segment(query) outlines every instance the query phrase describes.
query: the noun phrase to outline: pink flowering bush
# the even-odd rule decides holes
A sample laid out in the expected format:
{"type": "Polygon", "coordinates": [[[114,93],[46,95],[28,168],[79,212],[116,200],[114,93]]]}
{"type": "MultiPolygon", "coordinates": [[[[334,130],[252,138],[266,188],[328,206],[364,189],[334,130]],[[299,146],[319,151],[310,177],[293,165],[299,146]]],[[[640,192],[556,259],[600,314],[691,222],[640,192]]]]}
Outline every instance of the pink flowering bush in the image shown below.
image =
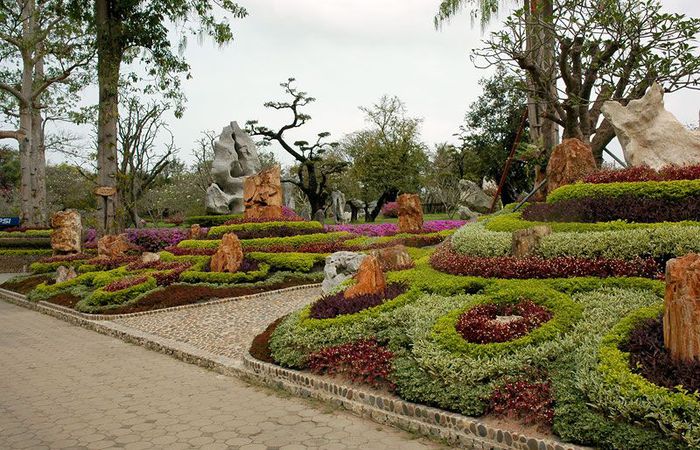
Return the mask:
{"type": "Polygon", "coordinates": [[[387,202],[382,206],[381,211],[382,215],[386,217],[398,217],[398,202],[387,202]]]}
{"type": "Polygon", "coordinates": [[[166,247],[177,245],[179,242],[188,238],[189,231],[181,228],[145,228],[141,229],[127,229],[125,233],[129,242],[137,245],[145,251],[154,252],[160,251],[166,247]]]}

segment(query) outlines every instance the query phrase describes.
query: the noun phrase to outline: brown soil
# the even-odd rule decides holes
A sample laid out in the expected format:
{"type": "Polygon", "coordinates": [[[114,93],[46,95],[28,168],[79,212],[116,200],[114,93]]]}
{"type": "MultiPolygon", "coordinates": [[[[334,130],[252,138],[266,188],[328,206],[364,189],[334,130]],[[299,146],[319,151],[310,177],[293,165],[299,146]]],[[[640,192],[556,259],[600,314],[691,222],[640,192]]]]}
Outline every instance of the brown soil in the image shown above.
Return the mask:
{"type": "Polygon", "coordinates": [[[237,287],[215,288],[203,286],[177,285],[172,285],[163,290],[154,292],[144,297],[137,303],[122,306],[105,310],[100,314],[126,314],[153,310],[190,304],[201,303],[213,299],[222,298],[237,297],[260,293],[268,291],[307,284],[309,282],[287,281],[280,284],[257,287],[237,287]]]}
{"type": "Polygon", "coordinates": [[[52,280],[51,276],[45,275],[35,275],[37,276],[32,276],[17,282],[6,282],[1,285],[0,286],[4,289],[10,290],[22,294],[27,294],[32,290],[38,285],[44,282],[52,280]]]}
{"type": "Polygon", "coordinates": [[[249,352],[253,357],[261,361],[269,363],[274,363],[269,346],[269,340],[271,335],[277,327],[287,316],[283,316],[273,322],[260,334],[255,337],[251,345],[249,352]]]}
{"type": "Polygon", "coordinates": [[[73,308],[81,299],[80,297],[73,295],[69,293],[60,293],[46,300],[48,302],[58,305],[66,307],[73,308]]]}

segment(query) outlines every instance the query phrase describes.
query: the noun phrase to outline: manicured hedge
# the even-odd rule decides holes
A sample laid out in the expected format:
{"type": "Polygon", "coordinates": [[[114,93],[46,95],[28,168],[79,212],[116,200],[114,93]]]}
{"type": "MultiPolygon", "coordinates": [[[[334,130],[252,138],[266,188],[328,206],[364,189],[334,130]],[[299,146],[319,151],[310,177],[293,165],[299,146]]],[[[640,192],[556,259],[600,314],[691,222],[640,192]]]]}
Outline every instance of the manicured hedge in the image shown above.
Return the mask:
{"type": "Polygon", "coordinates": [[[273,253],[251,252],[246,254],[247,258],[268,264],[272,268],[276,270],[283,270],[295,272],[309,272],[316,266],[324,263],[327,254],[305,253],[273,253]]]}
{"type": "Polygon", "coordinates": [[[50,239],[42,238],[35,238],[21,237],[19,238],[0,238],[0,249],[26,249],[51,248],[51,243],[50,239]]]}
{"type": "MultiPolygon", "coordinates": [[[[157,285],[155,279],[147,275],[141,283],[129,286],[123,289],[113,291],[105,290],[109,285],[97,289],[84,301],[85,306],[94,306],[98,305],[102,306],[109,305],[119,305],[137,296],[142,293],[155,289],[157,285]]],[[[79,301],[78,305],[84,303],[79,301]]]]}
{"type": "Polygon", "coordinates": [[[13,248],[11,249],[0,249],[0,256],[10,256],[31,255],[52,255],[52,249],[21,249],[13,248]]]}
{"type": "Polygon", "coordinates": [[[4,231],[0,231],[0,238],[11,237],[16,238],[20,238],[24,236],[39,237],[50,237],[52,230],[50,229],[31,229],[24,231],[10,231],[12,232],[4,231]]]}
{"type": "Polygon", "coordinates": [[[659,170],[655,170],[647,166],[635,166],[623,169],[615,170],[604,170],[592,173],[584,178],[584,183],[602,183],[646,181],[660,181],[689,180],[700,179],[700,165],[692,165],[680,166],[670,165],[659,170]]]}
{"type": "Polygon", "coordinates": [[[199,282],[222,284],[231,284],[258,281],[266,277],[271,267],[267,264],[261,263],[258,269],[250,272],[236,272],[232,273],[224,272],[205,272],[194,270],[187,270],[181,273],[179,281],[191,283],[201,283],[199,282]]]}
{"type": "MultiPolygon", "coordinates": [[[[284,245],[288,246],[297,247],[308,244],[332,242],[350,238],[354,235],[346,232],[336,232],[334,233],[323,233],[275,238],[265,238],[245,240],[241,240],[241,245],[243,249],[249,251],[264,250],[265,248],[284,245]]],[[[221,242],[220,240],[184,240],[179,243],[177,247],[186,248],[218,248],[221,242]]]]}
{"type": "Polygon", "coordinates": [[[700,196],[700,180],[680,180],[678,181],[660,181],[595,184],[579,183],[561,186],[547,196],[547,203],[590,197],[594,198],[632,196],[642,199],[655,199],[676,200],[688,197],[695,197],[700,196]]]}
{"type": "Polygon", "coordinates": [[[214,215],[192,216],[186,218],[184,222],[187,225],[199,224],[203,227],[211,227],[220,225],[224,224],[227,220],[242,218],[244,214],[234,214],[230,215],[214,215]]]}
{"type": "Polygon", "coordinates": [[[274,221],[272,222],[242,223],[238,224],[216,226],[211,228],[208,233],[208,237],[213,238],[219,238],[227,233],[234,233],[238,234],[242,232],[250,233],[251,232],[273,232],[282,229],[286,229],[306,232],[313,231],[321,234],[324,230],[323,224],[315,221],[305,222],[288,222],[274,221]]]}

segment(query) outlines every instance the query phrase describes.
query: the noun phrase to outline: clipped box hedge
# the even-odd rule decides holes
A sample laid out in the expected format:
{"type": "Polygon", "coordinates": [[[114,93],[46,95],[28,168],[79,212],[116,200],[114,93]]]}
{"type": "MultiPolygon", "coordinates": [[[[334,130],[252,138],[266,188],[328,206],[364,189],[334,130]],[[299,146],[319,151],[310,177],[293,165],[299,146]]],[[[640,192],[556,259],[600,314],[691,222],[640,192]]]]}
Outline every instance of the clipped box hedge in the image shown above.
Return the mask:
{"type": "MultiPolygon", "coordinates": [[[[116,291],[106,291],[102,288],[96,289],[84,302],[84,306],[94,306],[117,305],[122,304],[132,299],[145,292],[151,291],[157,287],[156,280],[151,276],[147,276],[144,282],[116,291]]],[[[76,305],[79,310],[80,306],[76,305]]]]}
{"type": "Polygon", "coordinates": [[[244,214],[231,214],[229,215],[213,215],[191,216],[186,218],[184,222],[187,226],[188,225],[198,224],[204,227],[209,227],[221,225],[225,223],[226,221],[234,219],[242,218],[244,214]]]}
{"type": "Polygon", "coordinates": [[[263,279],[268,275],[270,268],[269,264],[261,263],[257,271],[245,272],[236,272],[232,273],[224,272],[204,272],[190,269],[181,273],[179,278],[180,282],[197,283],[232,284],[253,282],[263,279]]]}
{"type": "Polygon", "coordinates": [[[322,224],[316,221],[304,222],[301,221],[295,222],[272,221],[274,222],[244,223],[227,225],[215,226],[210,229],[208,233],[208,237],[213,238],[219,238],[227,233],[251,232],[258,231],[273,231],[281,228],[303,231],[315,231],[319,233],[323,233],[324,229],[322,224]]]}
{"type": "Polygon", "coordinates": [[[297,253],[293,252],[287,253],[275,253],[251,252],[246,254],[246,257],[267,264],[273,269],[282,271],[301,272],[309,272],[317,265],[324,263],[327,254],[307,253],[297,253]]]}
{"type": "MultiPolygon", "coordinates": [[[[250,239],[240,240],[243,250],[286,245],[296,247],[308,244],[319,243],[334,242],[338,240],[347,239],[353,236],[350,232],[334,232],[330,233],[323,233],[284,237],[268,238],[250,239]]],[[[213,240],[184,240],[179,243],[177,247],[186,248],[218,248],[222,240],[211,239],[213,240]]]]}
{"type": "Polygon", "coordinates": [[[700,196],[700,180],[680,180],[676,181],[662,181],[628,182],[596,184],[584,183],[578,183],[562,186],[556,189],[547,196],[547,203],[554,203],[559,201],[577,199],[590,197],[594,198],[628,196],[634,196],[643,199],[664,199],[673,200],[692,196],[695,197],[700,196]]]}

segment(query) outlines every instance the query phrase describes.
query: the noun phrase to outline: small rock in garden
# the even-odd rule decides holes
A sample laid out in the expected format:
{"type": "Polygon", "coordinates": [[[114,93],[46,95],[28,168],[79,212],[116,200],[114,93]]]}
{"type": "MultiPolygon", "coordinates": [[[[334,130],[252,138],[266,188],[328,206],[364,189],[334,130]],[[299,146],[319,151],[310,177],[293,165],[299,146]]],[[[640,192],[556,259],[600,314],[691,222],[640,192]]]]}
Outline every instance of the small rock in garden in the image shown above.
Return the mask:
{"type": "Polygon", "coordinates": [[[678,121],[674,115],[665,109],[663,97],[665,92],[660,84],[654,83],[642,98],[637,100],[631,100],[626,107],[615,101],[606,101],[602,108],[602,112],[606,119],[611,123],[620,142],[625,160],[631,166],[645,165],[657,170],[668,165],[684,165],[700,163],[700,133],[696,130],[689,130],[685,125],[678,121]]]}
{"type": "Polygon", "coordinates": [[[243,261],[243,253],[240,241],[234,233],[227,233],[222,238],[221,243],[217,251],[211,258],[210,267],[211,272],[230,272],[232,273],[238,271],[243,261]]]}
{"type": "Polygon", "coordinates": [[[383,294],[386,290],[386,280],[378,260],[373,256],[367,256],[363,260],[355,277],[356,283],[347,289],[344,294],[345,299],[350,299],[361,295],[374,294],[383,294]]]}
{"type": "Polygon", "coordinates": [[[342,283],[356,274],[363,259],[365,259],[366,255],[359,253],[344,251],[332,253],[326,258],[324,270],[324,279],[322,285],[322,289],[323,293],[328,293],[334,288],[342,283]]]}
{"type": "Polygon", "coordinates": [[[202,238],[202,230],[200,225],[198,224],[192,224],[190,228],[188,236],[189,239],[195,239],[193,240],[200,239],[201,236],[202,238]]]}
{"type": "Polygon", "coordinates": [[[575,138],[564,139],[562,143],[556,146],[553,150],[546,169],[547,183],[547,192],[549,193],[564,185],[572,184],[583,179],[587,175],[596,171],[597,167],[591,148],[580,140],[575,138]]]}
{"type": "Polygon", "coordinates": [[[458,209],[458,214],[460,219],[463,220],[473,220],[479,217],[481,214],[471,210],[469,207],[465,206],[459,206],[458,209]]]}
{"type": "Polygon", "coordinates": [[[56,271],[56,278],[55,282],[60,283],[76,278],[77,274],[72,266],[67,267],[65,266],[59,266],[56,271]]]}
{"type": "Polygon", "coordinates": [[[148,252],[144,252],[141,256],[141,262],[143,263],[147,263],[156,262],[160,260],[160,255],[157,253],[148,252]]]}
{"type": "Polygon", "coordinates": [[[375,257],[379,262],[380,266],[383,271],[401,270],[413,267],[414,265],[413,261],[406,248],[403,244],[390,247],[371,251],[370,255],[375,257]]]}
{"type": "Polygon", "coordinates": [[[326,212],[322,209],[320,209],[316,211],[313,216],[313,220],[318,222],[322,224],[324,223],[326,218],[325,213],[326,212]]]}
{"type": "Polygon", "coordinates": [[[246,219],[282,219],[282,207],[283,203],[280,168],[279,166],[275,166],[259,173],[245,178],[244,183],[244,199],[245,211],[244,215],[246,219]]]}
{"type": "Polygon", "coordinates": [[[82,226],[80,212],[71,209],[54,213],[51,219],[51,225],[52,229],[51,236],[51,246],[55,255],[60,254],[67,254],[80,253],[81,249],[82,235],[82,226]]]}
{"type": "Polygon", "coordinates": [[[498,324],[507,324],[518,321],[523,319],[523,317],[518,315],[510,315],[506,316],[496,316],[494,320],[492,320],[498,324]]]}
{"type": "Polygon", "coordinates": [[[404,233],[417,233],[422,231],[423,227],[423,215],[421,203],[418,194],[403,194],[398,197],[399,232],[404,233]]]}
{"type": "Polygon", "coordinates": [[[666,347],[674,360],[687,362],[700,361],[700,254],[691,253],[681,257],[668,260],[666,267],[666,285],[664,307],[663,326],[664,342],[666,347]]]}
{"type": "Polygon", "coordinates": [[[113,258],[121,256],[128,250],[132,247],[131,246],[126,235],[122,233],[118,235],[106,235],[99,239],[97,244],[98,256],[106,258],[113,258]]]}
{"type": "Polygon", "coordinates": [[[521,230],[517,230],[513,232],[512,236],[511,255],[519,258],[534,256],[536,250],[542,238],[552,233],[552,230],[550,226],[540,225],[521,230]]]}

